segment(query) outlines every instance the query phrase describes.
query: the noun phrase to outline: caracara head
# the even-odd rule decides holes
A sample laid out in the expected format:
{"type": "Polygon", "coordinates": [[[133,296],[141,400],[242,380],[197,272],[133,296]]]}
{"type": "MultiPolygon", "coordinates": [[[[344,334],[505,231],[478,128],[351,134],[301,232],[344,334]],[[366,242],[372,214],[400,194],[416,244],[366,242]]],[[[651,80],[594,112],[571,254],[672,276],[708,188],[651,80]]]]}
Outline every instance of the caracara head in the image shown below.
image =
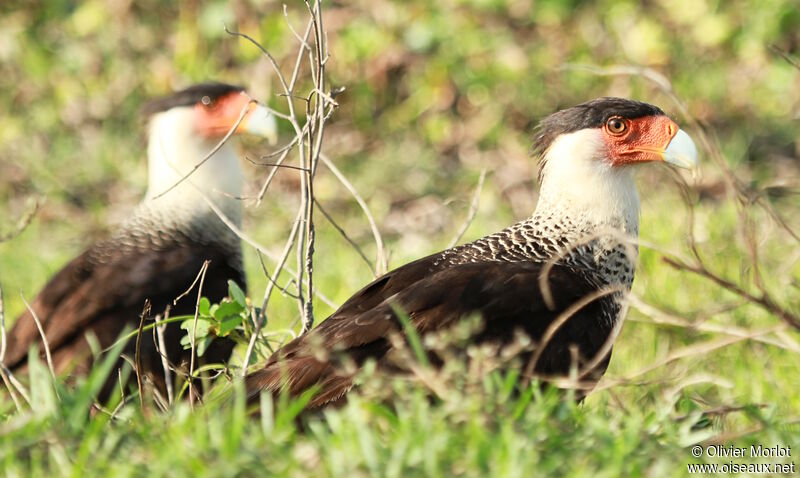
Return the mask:
{"type": "Polygon", "coordinates": [[[164,116],[180,117],[180,122],[186,125],[191,132],[201,138],[212,141],[220,141],[236,126],[233,134],[247,133],[265,137],[273,143],[277,138],[277,125],[275,117],[268,109],[248,96],[243,87],[221,83],[204,83],[194,85],[170,95],[150,101],[143,108],[143,113],[150,118],[151,124],[162,122],[164,116]]]}
{"type": "Polygon", "coordinates": [[[249,97],[242,87],[219,83],[205,83],[192,86],[168,96],[149,102],[142,110],[149,120],[148,139],[149,185],[146,200],[180,201],[185,204],[193,201],[186,196],[207,195],[222,203],[223,208],[238,209],[239,205],[232,202],[231,197],[241,195],[242,174],[235,148],[231,145],[232,136],[246,133],[264,137],[274,143],[277,137],[277,124],[275,116],[265,107],[249,97]],[[229,141],[219,145],[227,137],[229,141]]]}
{"type": "Polygon", "coordinates": [[[632,174],[637,165],[662,161],[685,169],[697,166],[697,149],[689,136],[658,107],[645,103],[621,98],[603,97],[557,112],[540,121],[534,143],[534,152],[540,159],[540,198],[537,212],[545,208],[585,217],[598,225],[620,226],[627,233],[636,234],[638,226],[639,201],[632,174]]]}

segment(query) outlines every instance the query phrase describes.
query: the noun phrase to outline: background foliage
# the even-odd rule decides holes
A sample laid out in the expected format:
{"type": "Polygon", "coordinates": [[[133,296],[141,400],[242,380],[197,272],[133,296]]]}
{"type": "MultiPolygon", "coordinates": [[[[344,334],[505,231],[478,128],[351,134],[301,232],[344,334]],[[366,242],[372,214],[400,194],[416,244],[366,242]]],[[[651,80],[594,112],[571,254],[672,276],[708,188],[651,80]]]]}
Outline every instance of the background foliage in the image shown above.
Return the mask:
{"type": "MultiPolygon", "coordinates": [[[[267,470],[277,473],[476,475],[526,475],[532,470],[572,475],[587,473],[684,474],[690,443],[714,437],[722,443],[798,444],[800,407],[797,385],[800,336],[762,308],[748,304],[699,277],[669,268],[661,259],[664,253],[684,255],[691,217],[699,250],[716,271],[751,290],[753,270],[739,212],[746,211],[761,248],[758,259],[766,287],[786,310],[800,311],[800,248],[796,239],[753,202],[763,198],[795,232],[800,230],[800,129],[800,70],[777,52],[800,57],[800,7],[795,0],[717,2],[710,0],[650,1],[365,1],[326,3],[330,83],[347,87],[326,132],[326,150],[366,199],[386,238],[394,267],[447,246],[464,220],[482,169],[488,171],[477,214],[463,240],[490,233],[530,214],[536,202],[536,166],[528,154],[532,129],[540,118],[558,109],[601,95],[628,96],[659,104],[696,135],[698,119],[744,187],[737,195],[727,185],[724,172],[704,154],[701,178],[692,183],[693,215],[667,168],[643,168],[639,183],[643,203],[641,256],[634,290],[638,300],[617,343],[607,378],[580,408],[547,397],[522,404],[484,383],[479,394],[466,388],[432,406],[413,388],[392,409],[362,399],[299,432],[288,417],[271,422],[246,420],[238,408],[192,414],[179,405],[173,415],[142,418],[133,406],[119,424],[85,416],[71,427],[65,417],[73,404],[50,404],[31,416],[18,416],[7,397],[0,404],[0,465],[11,474],[141,472],[223,475],[267,470]],[[598,75],[586,67],[641,66],[668,79],[679,103],[646,75],[598,75]],[[704,411],[710,426],[692,429],[704,411]]],[[[278,1],[192,2],[56,0],[45,2],[2,2],[0,15],[0,232],[10,231],[38,197],[44,204],[22,235],[0,245],[0,278],[10,321],[23,309],[18,290],[30,298],[63,264],[132,210],[145,188],[144,135],[138,108],[146,99],[201,80],[214,79],[244,84],[252,95],[282,110],[275,77],[255,47],[224,33],[223,24],[257,38],[288,69],[298,48],[278,1]]],[[[352,248],[320,217],[315,282],[338,304],[373,277],[352,248]]],[[[296,207],[297,173],[282,172],[259,208],[248,202],[245,229],[263,244],[279,250],[296,207]]],[[[330,174],[320,173],[315,188],[318,200],[370,257],[375,251],[369,227],[352,199],[330,174]]],[[[294,324],[298,314],[292,299],[279,297],[270,303],[270,327],[278,331],[294,324]]],[[[259,298],[267,284],[253,252],[246,252],[250,296],[259,298]]],[[[305,23],[304,5],[289,4],[288,19],[299,31],[305,23]]],[[[250,194],[256,193],[268,171],[248,165],[250,194]]],[[[255,142],[242,147],[253,158],[269,149],[255,142]]],[[[332,310],[322,302],[316,305],[319,320],[332,310]]]]}

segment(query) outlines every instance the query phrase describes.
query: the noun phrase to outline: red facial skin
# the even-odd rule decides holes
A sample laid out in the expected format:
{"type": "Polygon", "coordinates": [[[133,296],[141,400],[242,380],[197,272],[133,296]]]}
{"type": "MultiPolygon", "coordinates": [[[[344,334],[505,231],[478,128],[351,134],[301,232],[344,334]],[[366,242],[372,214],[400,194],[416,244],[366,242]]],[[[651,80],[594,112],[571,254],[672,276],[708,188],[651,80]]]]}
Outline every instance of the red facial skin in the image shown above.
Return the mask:
{"type": "Polygon", "coordinates": [[[656,116],[647,116],[634,119],[628,119],[620,117],[612,117],[601,127],[609,152],[608,156],[615,167],[629,164],[664,160],[664,152],[679,129],[676,123],[664,115],[656,116]],[[614,129],[620,125],[620,121],[625,127],[621,131],[614,129]]]}
{"type": "Polygon", "coordinates": [[[207,105],[200,102],[194,106],[194,110],[197,129],[200,134],[208,138],[223,138],[237,122],[243,111],[246,107],[247,112],[237,128],[236,132],[244,130],[248,115],[256,105],[244,92],[234,92],[219,98],[211,104],[207,105]]]}

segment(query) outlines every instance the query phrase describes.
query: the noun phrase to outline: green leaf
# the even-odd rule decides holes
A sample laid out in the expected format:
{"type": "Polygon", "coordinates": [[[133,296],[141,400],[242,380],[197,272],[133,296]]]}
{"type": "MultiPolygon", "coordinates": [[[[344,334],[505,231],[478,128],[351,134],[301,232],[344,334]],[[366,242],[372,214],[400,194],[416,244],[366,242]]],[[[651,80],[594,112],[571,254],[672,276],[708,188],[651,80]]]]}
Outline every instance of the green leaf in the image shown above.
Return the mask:
{"type": "Polygon", "coordinates": [[[191,338],[188,334],[186,335],[185,335],[181,338],[180,343],[183,347],[183,349],[190,349],[191,347],[191,338]]]}
{"type": "Polygon", "coordinates": [[[232,280],[228,280],[229,295],[233,300],[244,308],[248,307],[245,294],[239,286],[232,280]]]}
{"type": "Polygon", "coordinates": [[[218,335],[222,337],[226,336],[239,325],[243,322],[243,318],[241,315],[237,315],[225,319],[220,322],[219,331],[218,335]]]}
{"type": "Polygon", "coordinates": [[[220,322],[227,318],[232,316],[237,315],[245,309],[242,306],[236,302],[234,302],[227,300],[223,300],[215,310],[214,309],[213,315],[216,320],[220,322]]]}
{"type": "Polygon", "coordinates": [[[205,352],[210,344],[214,340],[214,336],[208,336],[196,342],[196,352],[198,357],[202,357],[205,352]]]}
{"type": "Polygon", "coordinates": [[[211,316],[210,309],[211,304],[209,300],[205,297],[201,297],[198,306],[198,314],[201,316],[207,316],[205,317],[211,316]]]}
{"type": "Polygon", "coordinates": [[[195,338],[197,339],[205,337],[208,335],[211,325],[211,321],[207,319],[202,317],[198,317],[196,329],[195,330],[194,324],[195,320],[193,318],[186,320],[181,323],[181,329],[185,330],[190,334],[195,333],[195,338]]]}

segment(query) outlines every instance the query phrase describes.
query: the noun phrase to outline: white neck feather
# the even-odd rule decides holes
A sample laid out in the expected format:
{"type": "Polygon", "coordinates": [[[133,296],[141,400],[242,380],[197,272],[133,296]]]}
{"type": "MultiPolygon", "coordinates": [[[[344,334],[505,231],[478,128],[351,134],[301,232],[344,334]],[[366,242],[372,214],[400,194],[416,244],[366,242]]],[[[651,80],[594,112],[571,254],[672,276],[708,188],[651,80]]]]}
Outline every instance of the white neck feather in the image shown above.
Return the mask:
{"type": "Polygon", "coordinates": [[[238,158],[230,140],[202,164],[197,170],[193,170],[217,144],[217,140],[207,140],[196,132],[192,107],[180,107],[156,114],[150,119],[148,147],[148,189],[141,206],[149,209],[166,210],[177,215],[194,217],[204,215],[215,214],[206,202],[206,198],[218,206],[227,217],[239,225],[241,221],[241,204],[235,197],[241,195],[243,177],[238,158]],[[191,176],[176,185],[189,172],[191,176]]]}
{"type": "Polygon", "coordinates": [[[640,203],[633,176],[633,166],[613,166],[605,159],[607,155],[606,146],[600,130],[585,129],[558,137],[547,150],[539,201],[534,216],[565,216],[593,229],[611,228],[635,238],[638,234],[640,203]]]}

